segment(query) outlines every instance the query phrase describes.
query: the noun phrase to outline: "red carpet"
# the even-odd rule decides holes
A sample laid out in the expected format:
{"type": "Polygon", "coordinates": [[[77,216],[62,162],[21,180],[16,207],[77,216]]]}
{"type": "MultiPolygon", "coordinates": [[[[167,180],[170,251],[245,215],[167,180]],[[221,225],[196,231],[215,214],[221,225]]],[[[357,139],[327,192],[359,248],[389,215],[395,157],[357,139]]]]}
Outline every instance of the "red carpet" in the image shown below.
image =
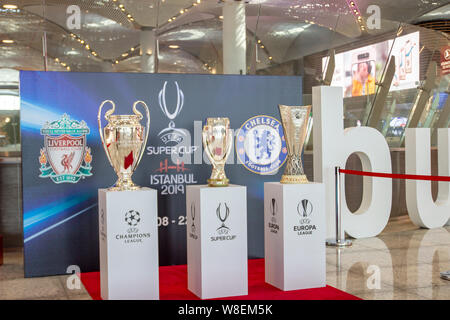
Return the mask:
{"type": "MultiPolygon", "coordinates": [[[[248,268],[249,278],[248,296],[227,297],[222,299],[229,300],[359,300],[361,299],[330,286],[322,288],[309,289],[292,291],[282,291],[264,282],[264,259],[249,260],[248,268]]],[[[179,266],[164,266],[159,268],[160,276],[160,300],[199,300],[196,296],[187,289],[187,265],[181,265],[179,266]]],[[[81,273],[81,280],[86,289],[94,300],[101,300],[100,293],[100,281],[99,272],[91,272],[89,273],[81,273]]]]}

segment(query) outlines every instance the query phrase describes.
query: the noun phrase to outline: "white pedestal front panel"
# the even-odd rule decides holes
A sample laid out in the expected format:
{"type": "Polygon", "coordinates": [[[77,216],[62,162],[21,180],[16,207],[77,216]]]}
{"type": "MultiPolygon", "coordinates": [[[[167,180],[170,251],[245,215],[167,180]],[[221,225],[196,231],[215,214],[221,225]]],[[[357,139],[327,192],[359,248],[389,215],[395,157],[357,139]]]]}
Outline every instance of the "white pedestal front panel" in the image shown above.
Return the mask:
{"type": "Polygon", "coordinates": [[[155,300],[159,299],[158,239],[157,218],[157,190],[145,188],[141,190],[133,191],[109,191],[100,188],[98,193],[99,201],[99,228],[101,297],[106,300],[136,300],[140,299],[155,300]]]}
{"type": "Polygon", "coordinates": [[[326,236],[325,213],[325,203],[324,185],[320,183],[296,184],[271,183],[264,183],[264,215],[265,237],[265,281],[270,284],[282,290],[294,290],[326,286],[326,263],[325,240],[326,236]]]}
{"type": "Polygon", "coordinates": [[[206,299],[222,297],[244,295],[248,295],[247,223],[246,187],[234,185],[227,187],[209,187],[205,185],[192,185],[187,187],[186,199],[187,217],[187,252],[188,274],[188,289],[202,299],[206,299]]]}

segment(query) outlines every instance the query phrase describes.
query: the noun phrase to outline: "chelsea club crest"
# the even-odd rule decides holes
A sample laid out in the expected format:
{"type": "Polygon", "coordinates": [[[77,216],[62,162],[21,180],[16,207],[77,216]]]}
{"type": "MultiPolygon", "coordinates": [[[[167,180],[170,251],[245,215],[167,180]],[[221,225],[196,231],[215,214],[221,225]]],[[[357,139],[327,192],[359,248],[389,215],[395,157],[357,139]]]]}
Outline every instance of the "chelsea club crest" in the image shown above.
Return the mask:
{"type": "Polygon", "coordinates": [[[279,168],[283,165],[286,160],[287,154],[287,149],[282,127],[280,121],[270,116],[262,115],[258,115],[247,120],[240,128],[236,138],[236,148],[237,156],[241,163],[251,172],[263,175],[276,173],[279,168]]]}
{"type": "Polygon", "coordinates": [[[44,148],[41,148],[39,160],[41,173],[38,177],[45,178],[50,178],[55,184],[64,183],[76,183],[82,178],[92,175],[91,170],[92,168],[90,164],[92,160],[91,151],[86,145],[86,135],[91,132],[85,122],[73,120],[65,113],[61,119],[46,123],[41,129],[41,135],[44,135],[44,148]]]}

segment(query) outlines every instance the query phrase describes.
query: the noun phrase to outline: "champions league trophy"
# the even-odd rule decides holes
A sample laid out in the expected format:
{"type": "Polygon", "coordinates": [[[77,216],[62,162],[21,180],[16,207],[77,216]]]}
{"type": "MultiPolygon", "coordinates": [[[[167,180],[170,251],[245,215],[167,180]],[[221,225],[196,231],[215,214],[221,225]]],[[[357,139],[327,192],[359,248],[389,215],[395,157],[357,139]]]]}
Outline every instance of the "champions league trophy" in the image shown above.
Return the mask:
{"type": "Polygon", "coordinates": [[[232,142],[233,136],[230,127],[230,122],[228,118],[207,118],[205,126],[203,128],[202,136],[204,149],[213,167],[212,173],[210,179],[207,180],[210,187],[226,187],[229,183],[229,179],[225,176],[224,166],[228,157],[231,152],[232,142]]]}
{"type": "Polygon", "coordinates": [[[115,110],[115,105],[113,101],[109,100],[104,100],[100,106],[98,114],[98,122],[100,135],[104,149],[110,163],[118,176],[116,184],[107,190],[114,191],[137,190],[141,188],[135,185],[132,181],[131,177],[142,157],[144,152],[148,137],[150,124],[150,119],[149,110],[144,101],[136,101],[133,106],[134,115],[112,115],[115,110]],[[104,104],[109,102],[113,107],[105,113],[105,119],[109,122],[102,130],[101,121],[101,111],[104,104]],[[136,108],[139,103],[143,104],[145,108],[147,119],[147,124],[146,129],[139,123],[143,116],[136,108]]]}
{"type": "Polygon", "coordinates": [[[149,134],[150,116],[148,106],[142,101],[136,101],[133,106],[133,115],[113,115],[115,108],[114,102],[110,100],[104,100],[100,106],[98,113],[98,122],[100,135],[104,149],[109,161],[117,175],[118,179],[114,186],[108,189],[98,189],[99,226],[100,293],[103,300],[154,300],[159,299],[158,241],[157,217],[158,213],[157,198],[157,190],[149,188],[136,186],[131,179],[132,175],[143,155],[149,134]],[[102,107],[109,102],[113,107],[104,113],[108,124],[102,129],[101,118],[102,107]],[[145,108],[147,120],[146,127],[141,126],[142,115],[136,108],[140,102],[145,108]]]}
{"type": "Polygon", "coordinates": [[[291,106],[279,105],[279,109],[288,151],[286,168],[280,182],[283,184],[301,184],[308,183],[307,177],[304,173],[301,156],[302,151],[307,132],[309,119],[310,117],[311,106],[291,106]]]}

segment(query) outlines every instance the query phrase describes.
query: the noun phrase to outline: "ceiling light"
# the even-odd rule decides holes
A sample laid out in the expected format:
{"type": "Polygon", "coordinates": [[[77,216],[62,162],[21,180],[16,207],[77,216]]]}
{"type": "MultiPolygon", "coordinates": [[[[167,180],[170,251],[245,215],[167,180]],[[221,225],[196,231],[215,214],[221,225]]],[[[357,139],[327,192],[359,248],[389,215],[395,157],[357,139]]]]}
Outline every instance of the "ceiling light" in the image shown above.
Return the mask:
{"type": "Polygon", "coordinates": [[[116,59],[115,64],[118,64],[120,62],[117,60],[116,59]]]}
{"type": "Polygon", "coordinates": [[[271,56],[269,56],[268,59],[271,60],[274,58],[271,56]]]}
{"type": "Polygon", "coordinates": [[[16,5],[9,4],[5,4],[4,3],[3,8],[8,9],[16,9],[19,7],[16,5]]]}
{"type": "Polygon", "coordinates": [[[223,19],[223,16],[219,16],[219,19],[223,19]]]}
{"type": "Polygon", "coordinates": [[[180,14],[183,14],[184,12],[184,10],[180,10],[180,14]]]}
{"type": "Polygon", "coordinates": [[[123,52],[122,57],[124,57],[128,56],[128,53],[124,53],[123,52]]]}
{"type": "Polygon", "coordinates": [[[201,2],[201,0],[197,0],[197,3],[200,4],[201,2]]]}
{"type": "Polygon", "coordinates": [[[133,47],[129,50],[134,51],[136,49],[133,47]]]}
{"type": "Polygon", "coordinates": [[[6,39],[2,40],[2,43],[6,44],[10,44],[14,43],[14,40],[9,39],[6,39]]]}
{"type": "Polygon", "coordinates": [[[177,49],[180,47],[177,45],[169,45],[169,48],[173,49],[177,49]]]}

